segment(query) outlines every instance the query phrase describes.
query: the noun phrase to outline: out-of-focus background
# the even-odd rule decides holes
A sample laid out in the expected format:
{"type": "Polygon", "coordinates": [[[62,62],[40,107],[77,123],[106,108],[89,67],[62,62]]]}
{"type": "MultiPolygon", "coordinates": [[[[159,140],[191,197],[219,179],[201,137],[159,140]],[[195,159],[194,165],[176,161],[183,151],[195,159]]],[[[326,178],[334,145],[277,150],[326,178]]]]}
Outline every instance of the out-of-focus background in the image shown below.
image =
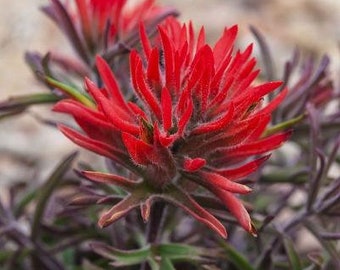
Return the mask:
{"type": "MultiPolygon", "coordinates": [[[[192,20],[197,27],[204,25],[209,39],[213,41],[221,32],[225,26],[229,26],[235,24],[239,24],[239,45],[244,48],[246,44],[256,41],[249,31],[249,25],[253,25],[263,33],[268,41],[275,60],[279,67],[290,57],[295,47],[299,47],[305,52],[320,56],[326,53],[331,56],[333,75],[339,74],[340,60],[339,44],[340,40],[340,0],[290,0],[284,1],[270,0],[165,0],[157,3],[177,7],[181,12],[183,21],[192,20]]],[[[0,0],[0,101],[11,95],[39,92],[42,88],[36,83],[32,74],[24,62],[23,55],[26,50],[42,52],[70,50],[69,46],[56,27],[38,8],[49,2],[48,0],[12,1],[0,0]]],[[[43,179],[58,161],[70,151],[77,148],[52,127],[42,125],[32,116],[36,110],[42,111],[47,119],[50,114],[48,105],[41,108],[34,108],[24,115],[9,119],[0,121],[0,186],[15,181],[26,179],[43,179]]],[[[259,52],[255,45],[255,53],[259,52]]],[[[84,158],[90,154],[86,152],[84,158]]]]}

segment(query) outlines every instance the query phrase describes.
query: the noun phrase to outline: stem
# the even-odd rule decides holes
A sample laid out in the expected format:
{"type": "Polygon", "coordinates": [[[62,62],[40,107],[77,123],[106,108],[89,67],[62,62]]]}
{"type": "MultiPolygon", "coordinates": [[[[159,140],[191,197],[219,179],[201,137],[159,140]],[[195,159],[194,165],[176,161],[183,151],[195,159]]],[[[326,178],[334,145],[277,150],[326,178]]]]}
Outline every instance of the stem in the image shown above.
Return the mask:
{"type": "Polygon", "coordinates": [[[151,244],[158,242],[159,238],[159,233],[164,222],[164,218],[163,213],[164,213],[165,203],[163,202],[155,202],[153,206],[152,207],[150,215],[150,219],[147,226],[146,235],[147,242],[151,244]]]}
{"type": "MultiPolygon", "coordinates": [[[[256,263],[256,269],[262,269],[263,264],[265,261],[268,255],[275,249],[277,249],[280,244],[282,239],[281,239],[280,235],[277,235],[267,246],[267,247],[262,253],[259,257],[259,259],[256,263]]],[[[296,215],[296,217],[291,220],[281,229],[282,234],[283,233],[287,233],[293,228],[299,224],[306,218],[312,214],[305,210],[296,215]]]]}
{"type": "MultiPolygon", "coordinates": [[[[160,232],[162,229],[165,222],[165,217],[164,213],[166,212],[165,209],[165,203],[163,202],[155,202],[152,206],[149,220],[147,224],[146,233],[146,241],[150,244],[154,244],[158,242],[160,237],[160,232]]],[[[144,262],[141,267],[141,270],[152,270],[147,262],[144,262]]]]}

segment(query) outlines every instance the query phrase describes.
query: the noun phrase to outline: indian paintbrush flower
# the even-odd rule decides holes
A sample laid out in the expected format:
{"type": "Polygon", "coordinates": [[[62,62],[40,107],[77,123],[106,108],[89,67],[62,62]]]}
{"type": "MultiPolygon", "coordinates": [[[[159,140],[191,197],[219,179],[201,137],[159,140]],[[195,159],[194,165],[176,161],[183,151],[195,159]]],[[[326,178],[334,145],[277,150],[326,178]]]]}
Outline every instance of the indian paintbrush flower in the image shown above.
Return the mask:
{"type": "Polygon", "coordinates": [[[133,5],[126,0],[75,0],[73,5],[69,2],[63,2],[59,0],[51,0],[51,4],[42,9],[61,29],[65,34],[78,54],[85,63],[92,66],[92,61],[91,56],[110,52],[120,50],[120,47],[132,47],[138,40],[138,26],[141,21],[149,28],[153,28],[169,15],[176,15],[177,13],[174,9],[167,7],[163,7],[156,5],[154,0],[143,0],[133,5]]]}
{"type": "Polygon", "coordinates": [[[77,100],[65,99],[56,104],[54,110],[72,115],[83,132],[79,132],[64,125],[60,125],[60,130],[75,143],[110,159],[130,172],[129,177],[114,174],[91,171],[82,171],[83,176],[93,181],[116,185],[127,191],[128,195],[100,217],[99,226],[107,226],[127,214],[130,210],[140,207],[143,220],[148,220],[152,203],[156,200],[164,200],[178,206],[217,232],[223,237],[227,236],[226,230],[219,220],[200,205],[192,196],[205,190],[220,200],[246,231],[257,234],[249,216],[238,195],[250,193],[252,189],[239,182],[253,172],[269,157],[267,153],[279,147],[290,136],[290,131],[279,132],[265,137],[264,132],[270,123],[271,114],[284,98],[287,91],[283,90],[269,103],[265,104],[264,97],[281,86],[281,82],[268,82],[254,87],[253,83],[259,73],[255,68],[256,60],[251,56],[252,44],[243,51],[234,52],[234,44],[237,33],[237,26],[226,28],[214,46],[208,45],[205,40],[204,28],[195,36],[192,24],[180,24],[175,18],[168,18],[158,29],[158,36],[151,42],[147,37],[145,27],[141,24],[140,33],[142,45],[142,52],[130,51],[130,65],[131,87],[135,97],[127,100],[124,96],[119,84],[107,63],[101,57],[97,57],[96,65],[104,87],[99,87],[89,79],[85,78],[85,87],[94,103],[86,105],[77,100]]]}

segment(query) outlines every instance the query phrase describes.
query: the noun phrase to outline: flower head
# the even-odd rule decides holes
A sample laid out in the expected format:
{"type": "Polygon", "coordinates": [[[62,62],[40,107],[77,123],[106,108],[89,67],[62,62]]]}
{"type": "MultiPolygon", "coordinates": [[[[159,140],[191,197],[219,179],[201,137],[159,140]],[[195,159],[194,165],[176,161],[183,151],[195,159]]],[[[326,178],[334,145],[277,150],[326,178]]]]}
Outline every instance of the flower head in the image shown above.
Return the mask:
{"type": "Polygon", "coordinates": [[[148,27],[153,28],[169,15],[174,15],[178,12],[171,8],[155,5],[155,0],[142,0],[138,3],[133,5],[126,0],[75,0],[75,6],[68,2],[63,3],[59,0],[51,0],[51,4],[43,9],[58,25],[64,32],[78,53],[85,62],[91,64],[89,56],[112,49],[114,45],[118,46],[123,44],[127,47],[133,46],[138,38],[138,26],[141,21],[148,27]]]}
{"type": "Polygon", "coordinates": [[[237,32],[237,27],[226,28],[214,46],[208,45],[205,40],[204,29],[195,37],[192,25],[183,25],[171,18],[158,28],[160,44],[153,45],[147,37],[143,25],[140,31],[143,48],[143,54],[133,50],[130,55],[131,79],[135,97],[132,102],[125,99],[119,85],[106,62],[98,56],[96,64],[104,85],[101,89],[88,79],[85,80],[86,89],[94,100],[93,107],[86,106],[75,100],[63,100],[54,107],[56,111],[71,114],[84,132],[80,133],[65,126],[60,126],[61,131],[73,141],[79,145],[106,157],[123,166],[133,174],[129,179],[118,175],[87,171],[82,174],[90,180],[114,184],[123,188],[130,193],[124,200],[114,206],[100,218],[99,225],[107,226],[134,208],[140,207],[143,218],[147,221],[152,203],[155,199],[162,199],[178,206],[225,237],[226,231],[223,225],[194,199],[193,195],[201,191],[201,186],[220,200],[236,218],[244,229],[255,234],[249,215],[237,195],[248,194],[252,189],[240,182],[244,177],[255,171],[268,157],[267,153],[279,147],[288,137],[291,132],[282,132],[267,136],[262,136],[270,121],[272,111],[280,104],[286,93],[285,89],[268,104],[264,104],[264,97],[280,86],[282,82],[270,82],[255,86],[252,84],[260,71],[254,70],[256,61],[251,55],[252,49],[251,45],[243,51],[234,52],[234,43],[237,32]]]}

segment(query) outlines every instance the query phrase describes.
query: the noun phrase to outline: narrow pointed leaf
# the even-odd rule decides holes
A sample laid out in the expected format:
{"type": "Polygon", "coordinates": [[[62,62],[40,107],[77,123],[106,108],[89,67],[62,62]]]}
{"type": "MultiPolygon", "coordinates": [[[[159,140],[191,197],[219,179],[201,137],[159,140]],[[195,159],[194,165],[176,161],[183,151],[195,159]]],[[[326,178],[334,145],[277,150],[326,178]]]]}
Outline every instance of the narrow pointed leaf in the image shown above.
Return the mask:
{"type": "Polygon", "coordinates": [[[296,117],[280,123],[267,129],[266,130],[262,136],[265,137],[266,137],[279,132],[293,128],[296,125],[302,121],[305,117],[304,115],[301,115],[296,117]]]}
{"type": "Polygon", "coordinates": [[[225,227],[212,215],[202,207],[188,194],[183,190],[173,185],[169,185],[168,189],[167,189],[166,193],[162,194],[161,198],[170,202],[171,203],[180,207],[191,215],[199,221],[205,224],[209,227],[215,231],[220,234],[221,237],[226,238],[227,234],[225,227]]]}
{"type": "Polygon", "coordinates": [[[291,267],[290,269],[295,270],[302,270],[302,264],[300,260],[299,255],[296,251],[291,240],[287,238],[285,238],[284,237],[283,242],[289,261],[289,263],[291,267]]]}
{"type": "Polygon", "coordinates": [[[90,108],[95,108],[95,105],[93,101],[86,95],[82,93],[76,89],[70,86],[60,82],[50,77],[46,76],[45,79],[48,84],[52,86],[57,88],[62,91],[69,96],[78,101],[86,106],[90,108]]]}
{"type": "Polygon", "coordinates": [[[144,222],[147,222],[149,219],[151,211],[151,209],[153,202],[154,197],[152,196],[150,197],[144,202],[140,205],[141,215],[143,219],[144,222]]]}
{"type": "Polygon", "coordinates": [[[219,241],[222,247],[226,253],[226,259],[232,263],[236,268],[238,270],[255,270],[255,269],[249,261],[243,255],[230,245],[226,242],[219,241]]]}
{"type": "Polygon", "coordinates": [[[55,95],[51,93],[38,93],[34,94],[17,96],[10,97],[5,101],[0,102],[0,111],[12,109],[21,109],[26,108],[32,105],[54,103],[60,100],[60,98],[55,95]]]}
{"type": "Polygon", "coordinates": [[[134,250],[122,250],[114,248],[103,243],[97,242],[95,242],[90,244],[91,248],[98,254],[104,257],[113,261],[112,265],[116,267],[125,266],[129,266],[139,264],[147,260],[151,253],[149,245],[143,248],[134,250]]]}
{"type": "Polygon", "coordinates": [[[166,258],[162,258],[161,261],[160,266],[160,270],[176,270],[174,266],[169,258],[165,257],[166,258]]]}
{"type": "Polygon", "coordinates": [[[138,189],[136,190],[106,212],[101,216],[98,222],[98,225],[102,228],[108,226],[114,222],[121,218],[127,214],[132,210],[140,206],[145,200],[148,196],[149,194],[142,188],[143,189],[138,189]]]}
{"type": "Polygon", "coordinates": [[[252,191],[252,189],[244,185],[231,181],[223,176],[216,173],[204,172],[199,172],[202,177],[208,184],[219,188],[230,192],[244,194],[248,193],[252,191]]]}
{"type": "Polygon", "coordinates": [[[203,249],[201,249],[195,246],[185,245],[187,244],[170,243],[166,243],[168,244],[160,244],[156,246],[153,247],[153,251],[163,258],[168,258],[172,260],[185,260],[183,261],[199,260],[201,255],[205,255],[203,249]]]}
{"type": "Polygon", "coordinates": [[[32,227],[31,231],[31,235],[32,239],[37,239],[40,231],[40,225],[42,224],[42,220],[48,201],[51,197],[51,194],[55,191],[56,187],[60,184],[65,173],[69,170],[71,165],[77,154],[76,151],[65,158],[57,167],[40,190],[40,191],[37,203],[34,214],[32,227]]]}
{"type": "Polygon", "coordinates": [[[127,190],[127,191],[132,190],[136,187],[138,186],[138,182],[113,174],[99,172],[91,171],[81,171],[80,173],[84,176],[90,180],[101,183],[103,183],[115,185],[123,188],[127,190]]]}
{"type": "Polygon", "coordinates": [[[236,168],[230,169],[221,170],[217,170],[219,174],[233,181],[237,180],[250,174],[257,170],[270,156],[271,155],[267,155],[265,156],[260,158],[252,161],[241,166],[236,168]]]}

